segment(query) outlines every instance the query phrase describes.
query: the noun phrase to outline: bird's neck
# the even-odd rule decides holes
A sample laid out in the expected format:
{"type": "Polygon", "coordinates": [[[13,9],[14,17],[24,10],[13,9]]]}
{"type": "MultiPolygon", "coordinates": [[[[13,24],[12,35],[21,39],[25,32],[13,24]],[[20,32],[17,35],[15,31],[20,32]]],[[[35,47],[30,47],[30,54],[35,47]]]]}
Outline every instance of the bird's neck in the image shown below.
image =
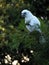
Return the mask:
{"type": "Polygon", "coordinates": [[[29,16],[25,17],[25,20],[28,21],[32,19],[33,19],[33,15],[29,15],[31,16],[27,15],[29,16]]]}

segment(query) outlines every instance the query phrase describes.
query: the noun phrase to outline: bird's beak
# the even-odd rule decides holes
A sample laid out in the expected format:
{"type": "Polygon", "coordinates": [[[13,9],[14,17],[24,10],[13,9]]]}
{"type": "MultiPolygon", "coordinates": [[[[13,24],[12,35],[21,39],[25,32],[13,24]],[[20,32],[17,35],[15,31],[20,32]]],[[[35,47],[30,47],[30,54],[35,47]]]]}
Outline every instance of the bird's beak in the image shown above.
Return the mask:
{"type": "Polygon", "coordinates": [[[21,13],[21,16],[24,17],[25,17],[26,14],[25,13],[21,13]]]}
{"type": "Polygon", "coordinates": [[[21,16],[24,17],[23,13],[21,13],[21,16]]]}

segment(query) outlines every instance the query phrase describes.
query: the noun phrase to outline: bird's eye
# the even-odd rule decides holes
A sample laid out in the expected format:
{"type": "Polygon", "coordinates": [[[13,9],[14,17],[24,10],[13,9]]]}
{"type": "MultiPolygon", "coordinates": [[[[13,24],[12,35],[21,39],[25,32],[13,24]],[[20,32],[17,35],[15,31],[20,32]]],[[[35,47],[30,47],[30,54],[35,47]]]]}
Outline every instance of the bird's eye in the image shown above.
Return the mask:
{"type": "Polygon", "coordinates": [[[20,15],[23,17],[27,16],[26,15],[26,12],[25,12],[20,15]]]}
{"type": "Polygon", "coordinates": [[[22,14],[24,15],[23,16],[25,17],[26,16],[26,12],[22,14]]]}
{"type": "Polygon", "coordinates": [[[23,14],[26,15],[26,12],[23,14]]]}

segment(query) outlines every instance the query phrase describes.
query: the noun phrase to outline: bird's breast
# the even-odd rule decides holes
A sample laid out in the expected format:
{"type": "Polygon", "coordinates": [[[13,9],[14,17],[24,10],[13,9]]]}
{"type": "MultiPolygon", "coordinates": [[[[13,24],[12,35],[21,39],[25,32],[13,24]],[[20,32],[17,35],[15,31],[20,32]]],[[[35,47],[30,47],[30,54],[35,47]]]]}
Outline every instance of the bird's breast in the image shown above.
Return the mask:
{"type": "Polygon", "coordinates": [[[30,25],[26,25],[26,27],[28,30],[28,31],[32,32],[32,27],[30,25]]]}

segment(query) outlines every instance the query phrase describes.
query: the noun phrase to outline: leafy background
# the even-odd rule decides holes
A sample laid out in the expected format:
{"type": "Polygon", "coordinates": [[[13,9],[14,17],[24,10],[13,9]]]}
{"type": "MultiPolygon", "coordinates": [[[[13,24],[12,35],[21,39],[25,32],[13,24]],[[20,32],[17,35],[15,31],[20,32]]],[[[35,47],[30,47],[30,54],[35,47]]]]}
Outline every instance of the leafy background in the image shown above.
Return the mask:
{"type": "MultiPolygon", "coordinates": [[[[40,64],[45,65],[49,65],[49,0],[0,0],[0,48],[4,48],[2,47],[7,46],[11,48],[12,49],[17,49],[18,50],[20,45],[23,45],[19,48],[21,49],[22,46],[26,48],[29,48],[34,50],[34,53],[35,63],[36,61],[38,65],[42,65],[40,64]],[[38,37],[38,33],[37,32],[33,32],[32,35],[29,35],[28,32],[29,32],[26,28],[24,23],[24,19],[21,18],[21,12],[23,9],[27,9],[31,11],[34,15],[38,17],[41,23],[41,29],[45,37],[46,41],[46,43],[44,44],[40,43],[42,44],[39,43],[36,37],[38,37]]],[[[8,50],[10,50],[9,48],[8,50]]]]}

